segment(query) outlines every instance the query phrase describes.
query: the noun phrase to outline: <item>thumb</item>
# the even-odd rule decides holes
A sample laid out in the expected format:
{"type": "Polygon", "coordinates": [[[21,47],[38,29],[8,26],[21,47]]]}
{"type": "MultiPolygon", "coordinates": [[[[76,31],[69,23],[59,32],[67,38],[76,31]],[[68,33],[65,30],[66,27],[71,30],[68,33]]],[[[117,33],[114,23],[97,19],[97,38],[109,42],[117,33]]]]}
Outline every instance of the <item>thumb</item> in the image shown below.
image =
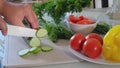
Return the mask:
{"type": "Polygon", "coordinates": [[[1,30],[3,35],[7,35],[7,27],[6,23],[2,18],[0,15],[0,30],[1,30]]]}

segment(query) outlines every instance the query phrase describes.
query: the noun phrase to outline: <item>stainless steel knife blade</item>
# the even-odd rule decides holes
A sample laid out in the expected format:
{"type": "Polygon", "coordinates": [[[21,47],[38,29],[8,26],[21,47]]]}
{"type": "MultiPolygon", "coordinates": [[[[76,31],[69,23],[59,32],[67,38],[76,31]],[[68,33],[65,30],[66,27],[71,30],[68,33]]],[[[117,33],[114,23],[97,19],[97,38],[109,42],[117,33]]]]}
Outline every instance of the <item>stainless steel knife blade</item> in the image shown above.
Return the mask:
{"type": "Polygon", "coordinates": [[[12,25],[7,25],[8,29],[8,33],[6,34],[14,36],[27,37],[35,37],[36,36],[36,32],[37,30],[25,27],[16,26],[12,25]]]}

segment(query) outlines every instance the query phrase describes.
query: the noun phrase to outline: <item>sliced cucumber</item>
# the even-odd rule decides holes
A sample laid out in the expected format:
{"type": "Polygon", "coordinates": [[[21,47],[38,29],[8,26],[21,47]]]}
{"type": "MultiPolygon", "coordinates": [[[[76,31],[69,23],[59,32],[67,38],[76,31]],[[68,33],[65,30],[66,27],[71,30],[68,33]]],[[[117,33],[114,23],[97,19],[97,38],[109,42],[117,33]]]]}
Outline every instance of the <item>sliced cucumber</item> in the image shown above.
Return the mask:
{"type": "Polygon", "coordinates": [[[43,28],[39,29],[38,29],[36,33],[36,37],[31,37],[25,38],[24,36],[24,40],[32,47],[36,47],[40,46],[40,42],[41,44],[40,39],[40,38],[45,37],[47,34],[48,33],[46,29],[41,29],[43,28]]]}
{"type": "Polygon", "coordinates": [[[19,56],[24,57],[31,54],[37,54],[41,52],[48,52],[53,50],[53,47],[49,46],[42,46],[40,47],[33,47],[29,49],[20,50],[19,53],[18,51],[19,56]]]}
{"type": "Polygon", "coordinates": [[[41,46],[42,51],[44,52],[48,52],[53,50],[53,47],[49,46],[41,46]]]}
{"type": "Polygon", "coordinates": [[[41,48],[37,47],[34,47],[30,49],[30,53],[36,54],[40,52],[41,52],[41,48]]]}
{"type": "Polygon", "coordinates": [[[23,49],[25,50],[20,50],[18,54],[19,54],[19,56],[23,57],[29,54],[30,50],[28,49],[23,49]]]}
{"type": "Polygon", "coordinates": [[[40,41],[41,40],[35,37],[32,37],[29,41],[29,45],[32,47],[36,47],[40,46],[41,41],[40,43],[40,41]]]}
{"type": "Polygon", "coordinates": [[[46,29],[41,28],[39,29],[38,29],[36,33],[36,37],[40,38],[45,37],[48,33],[46,29]]]}
{"type": "Polygon", "coordinates": [[[39,38],[35,37],[29,37],[27,38],[23,37],[23,38],[27,44],[31,47],[36,47],[40,46],[41,42],[39,38]]]}

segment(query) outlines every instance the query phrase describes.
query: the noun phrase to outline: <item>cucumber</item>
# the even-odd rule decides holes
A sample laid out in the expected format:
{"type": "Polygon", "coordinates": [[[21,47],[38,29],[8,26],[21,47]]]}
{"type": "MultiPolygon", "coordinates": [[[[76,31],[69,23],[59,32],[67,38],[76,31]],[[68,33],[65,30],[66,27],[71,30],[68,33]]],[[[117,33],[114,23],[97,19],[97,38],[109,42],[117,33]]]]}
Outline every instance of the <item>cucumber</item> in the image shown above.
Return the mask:
{"type": "Polygon", "coordinates": [[[37,47],[34,47],[30,49],[30,53],[37,54],[40,52],[41,52],[41,48],[37,47]]]}
{"type": "Polygon", "coordinates": [[[44,52],[48,52],[53,50],[53,47],[49,46],[41,46],[41,50],[44,52]]]}
{"type": "Polygon", "coordinates": [[[45,37],[47,34],[48,33],[46,29],[40,28],[36,31],[36,37],[24,37],[22,38],[26,41],[24,42],[28,42],[26,43],[31,47],[36,47],[40,46],[41,43],[40,38],[45,37]]]}
{"type": "Polygon", "coordinates": [[[96,27],[93,31],[95,33],[101,34],[104,35],[112,28],[112,25],[108,24],[105,22],[100,21],[100,23],[99,21],[96,27]]]}
{"type": "Polygon", "coordinates": [[[21,50],[18,52],[19,56],[23,57],[27,56],[30,52],[30,50],[28,49],[23,49],[25,50],[21,50]]]}
{"type": "Polygon", "coordinates": [[[38,29],[36,33],[36,37],[40,38],[45,37],[48,33],[46,29],[41,28],[39,29],[38,29]]]}
{"type": "Polygon", "coordinates": [[[28,38],[24,38],[25,42],[27,42],[30,47],[39,47],[41,43],[40,39],[36,37],[30,37],[28,38]]]}
{"type": "Polygon", "coordinates": [[[20,57],[24,57],[31,54],[37,54],[41,52],[49,52],[53,50],[53,47],[51,46],[43,46],[39,47],[33,47],[29,49],[20,50],[18,53],[20,57]]]}
{"type": "Polygon", "coordinates": [[[35,37],[34,37],[29,41],[29,45],[32,47],[36,47],[40,46],[40,42],[41,43],[39,39],[35,37]]]}

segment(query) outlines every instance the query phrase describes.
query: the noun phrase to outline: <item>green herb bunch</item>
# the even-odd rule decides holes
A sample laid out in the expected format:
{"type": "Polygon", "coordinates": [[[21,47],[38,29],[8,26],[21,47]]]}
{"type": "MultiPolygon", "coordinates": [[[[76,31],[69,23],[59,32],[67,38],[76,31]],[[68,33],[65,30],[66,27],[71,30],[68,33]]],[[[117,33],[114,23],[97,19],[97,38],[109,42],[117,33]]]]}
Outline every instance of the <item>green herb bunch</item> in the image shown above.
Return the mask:
{"type": "Polygon", "coordinates": [[[37,14],[40,21],[40,25],[41,25],[48,30],[48,35],[50,39],[54,42],[58,41],[56,40],[61,38],[65,39],[68,39],[74,34],[69,30],[61,23],[62,21],[62,19],[65,15],[65,13],[70,12],[81,12],[83,8],[88,7],[90,6],[91,0],[49,0],[46,2],[35,4],[34,4],[33,8],[36,14],[37,14]],[[54,22],[54,24],[45,20],[44,18],[43,20],[43,15],[46,13],[53,18],[54,22]]]}
{"type": "Polygon", "coordinates": [[[82,10],[82,8],[89,7],[90,5],[91,0],[49,0],[48,2],[40,3],[41,4],[36,4],[35,3],[34,8],[36,12],[36,15],[37,13],[40,17],[45,13],[47,13],[54,19],[55,23],[60,23],[61,19],[61,17],[64,17],[66,12],[81,12],[82,10]]]}

